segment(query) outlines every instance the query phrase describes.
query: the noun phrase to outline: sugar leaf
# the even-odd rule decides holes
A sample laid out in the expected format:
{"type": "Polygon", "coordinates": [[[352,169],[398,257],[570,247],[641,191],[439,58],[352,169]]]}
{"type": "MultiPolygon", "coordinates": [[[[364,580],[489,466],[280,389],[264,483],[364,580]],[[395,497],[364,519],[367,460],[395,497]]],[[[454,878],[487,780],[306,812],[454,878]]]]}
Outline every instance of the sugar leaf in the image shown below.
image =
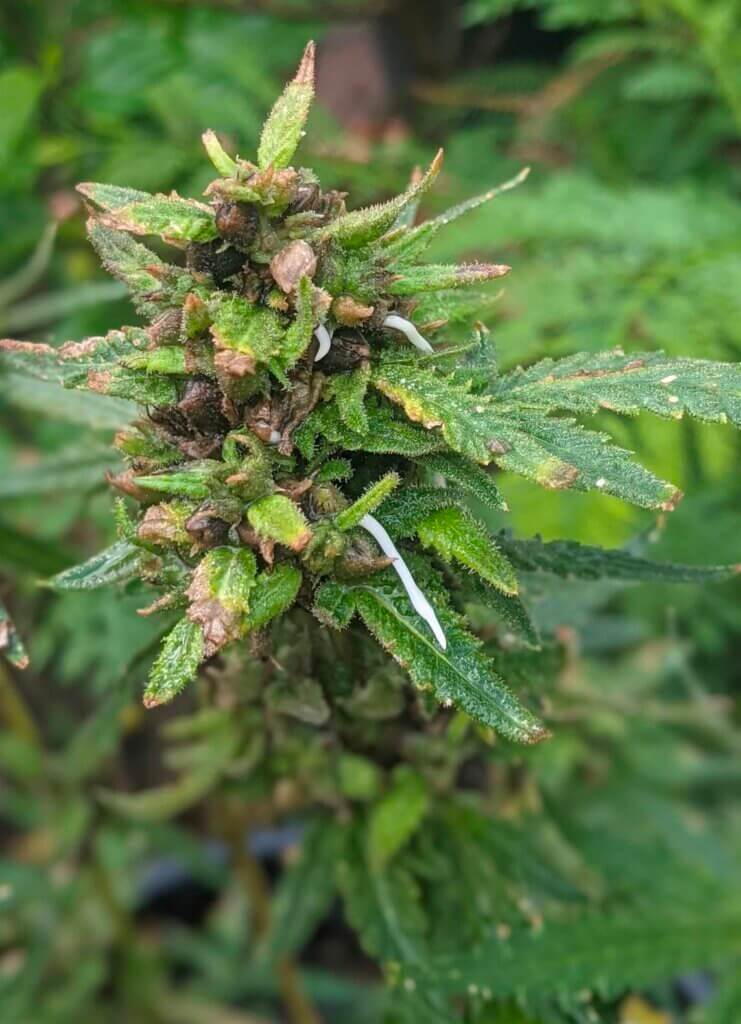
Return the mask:
{"type": "Polygon", "coordinates": [[[263,169],[271,166],[278,169],[284,168],[289,165],[302,136],[314,93],[315,43],[312,41],[307,44],[296,74],[272,109],[263,127],[258,149],[258,166],[263,169]]]}
{"type": "Polygon", "coordinates": [[[161,650],[152,668],[143,698],[145,707],[151,708],[169,701],[193,679],[204,656],[204,639],[199,624],[183,617],[166,636],[161,650]]]}
{"type": "Polygon", "coordinates": [[[461,508],[451,507],[432,512],[417,525],[417,533],[422,544],[426,547],[431,547],[446,561],[454,560],[476,573],[493,586],[506,594],[516,594],[518,589],[517,577],[510,561],[484,527],[461,508]]]}

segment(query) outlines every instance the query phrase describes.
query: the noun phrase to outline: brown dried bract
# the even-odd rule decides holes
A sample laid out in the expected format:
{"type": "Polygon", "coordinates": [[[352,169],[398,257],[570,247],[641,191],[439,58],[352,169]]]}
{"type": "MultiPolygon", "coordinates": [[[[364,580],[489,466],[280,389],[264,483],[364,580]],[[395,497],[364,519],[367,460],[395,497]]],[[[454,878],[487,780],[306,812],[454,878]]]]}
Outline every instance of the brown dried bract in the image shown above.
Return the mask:
{"type": "Polygon", "coordinates": [[[239,634],[240,613],[225,607],[211,592],[207,568],[202,561],[195,569],[192,581],[186,593],[191,603],[187,612],[188,619],[201,626],[204,642],[204,657],[210,657],[228,643],[238,638],[239,634]]]}
{"type": "Polygon", "coordinates": [[[332,305],[332,313],[339,324],[349,327],[354,327],[373,316],[374,306],[367,306],[360,303],[352,297],[348,295],[342,295],[335,299],[332,305]]]}
{"type": "Polygon", "coordinates": [[[248,354],[237,352],[227,349],[221,349],[214,354],[214,365],[217,371],[234,378],[241,378],[254,374],[256,366],[254,357],[248,354]]]}
{"type": "Polygon", "coordinates": [[[182,523],[178,522],[171,506],[165,502],[148,507],[138,527],[137,532],[139,539],[157,544],[170,542],[181,543],[185,541],[184,531],[182,523]]]}
{"type": "Polygon", "coordinates": [[[317,257],[308,243],[302,240],[293,240],[276,254],[271,261],[270,266],[271,273],[279,288],[286,293],[294,291],[303,276],[313,278],[317,268],[317,257]]]}

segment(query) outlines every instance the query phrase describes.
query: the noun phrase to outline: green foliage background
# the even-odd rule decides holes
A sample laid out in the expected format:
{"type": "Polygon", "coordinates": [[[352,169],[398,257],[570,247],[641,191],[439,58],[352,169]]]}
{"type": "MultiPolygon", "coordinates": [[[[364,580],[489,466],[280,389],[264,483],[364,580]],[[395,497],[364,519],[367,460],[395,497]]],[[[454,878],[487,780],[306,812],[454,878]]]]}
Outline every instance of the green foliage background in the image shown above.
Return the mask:
{"type": "MultiPolygon", "coordinates": [[[[497,258],[514,266],[489,322],[505,368],[540,357],[614,346],[737,362],[741,353],[741,7],[734,0],[471,0],[455,8],[461,50],[442,75],[406,67],[405,134],[353,150],[329,114],[315,113],[305,159],[326,179],[352,190],[356,204],[404,188],[410,168],[444,143],[446,172],[424,209],[430,214],[532,166],[527,184],[460,222],[436,242],[432,259],[497,258]]],[[[110,499],[102,483],[117,410],[28,386],[8,374],[0,392],[0,586],[33,658],[27,676],[0,668],[2,816],[6,852],[0,884],[11,913],[0,926],[0,984],[6,1021],[128,1020],[222,1021],[279,1020],[269,959],[246,968],[252,927],[238,875],[204,851],[228,813],[141,824],[108,812],[98,787],[128,790],[163,781],[161,719],[143,721],[136,696],[162,627],[134,614],[131,596],[49,595],[34,584],[110,541],[110,499]],[[135,915],[147,868],[177,853],[191,876],[220,896],[198,926],[135,915]]],[[[406,849],[411,866],[425,864],[436,914],[457,920],[463,946],[478,938],[472,907],[444,904],[450,862],[465,874],[477,911],[509,929],[558,907],[562,923],[545,953],[520,935],[511,962],[483,955],[459,966],[502,1001],[470,1000],[469,1020],[498,1024],[591,1019],[571,990],[596,989],[595,1020],[620,1021],[622,993],[649,985],[649,998],[682,1021],[729,1024],[741,1018],[741,994],[730,970],[710,1003],[690,1007],[665,979],[702,964],[668,942],[678,931],[675,893],[690,891],[681,924],[700,946],[723,933],[723,894],[738,888],[739,812],[738,652],[741,617],[733,586],[668,588],[598,581],[542,589],[538,621],[561,629],[570,650],[567,669],[549,679],[526,681],[550,703],[555,739],[535,751],[496,754],[493,817],[514,819],[521,828],[474,836],[447,860],[434,857],[434,836],[406,849]],[[569,911],[606,893],[594,920],[570,922],[569,911]],[[528,1018],[507,1000],[532,993],[528,1018]],[[558,952],[571,948],[574,952],[571,981],[558,952]],[[614,910],[627,917],[622,932],[608,916],[614,910]]],[[[121,288],[102,276],[71,198],[78,180],[106,181],[143,189],[198,194],[211,176],[197,141],[205,128],[216,128],[246,153],[254,151],[262,118],[308,37],[319,39],[377,5],[280,3],[135,2],[131,0],[6,1],[0,16],[0,333],[60,343],[131,321],[121,288]],[[52,249],[48,225],[61,218],[52,249]]],[[[651,536],[651,555],[707,564],[738,561],[739,440],[719,426],[647,421],[609,424],[618,441],[641,452],[644,464],[688,493],[657,538],[655,518],[608,497],[539,490],[504,475],[500,484],[515,512],[489,524],[612,546],[651,536]]],[[[382,998],[366,994],[366,965],[329,973],[326,956],[306,963],[306,986],[329,1020],[382,1020],[382,998]]],[[[423,33],[424,4],[387,4],[388,35],[423,33]]],[[[370,924],[380,958],[393,960],[393,939],[370,924]]],[[[356,897],[347,911],[357,928],[375,912],[356,897]]],[[[405,907],[405,863],[390,898],[405,907]]],[[[389,1010],[422,1021],[431,1007],[389,1010]]],[[[360,876],[342,885],[362,895],[368,882],[360,876]]],[[[452,955],[439,935],[438,954],[452,955]]]]}

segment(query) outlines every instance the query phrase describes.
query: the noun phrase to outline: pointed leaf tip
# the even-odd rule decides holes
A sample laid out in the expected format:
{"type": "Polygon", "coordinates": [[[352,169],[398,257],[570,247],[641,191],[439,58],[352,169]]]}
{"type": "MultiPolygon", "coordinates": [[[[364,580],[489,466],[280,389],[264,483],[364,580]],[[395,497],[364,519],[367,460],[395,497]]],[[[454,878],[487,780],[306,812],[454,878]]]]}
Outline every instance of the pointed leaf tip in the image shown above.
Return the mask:
{"type": "Polygon", "coordinates": [[[209,129],[202,134],[202,142],[209,158],[216,169],[223,177],[231,177],[235,172],[237,168],[237,163],[224,149],[216,133],[213,130],[209,129]]]}
{"type": "Polygon", "coordinates": [[[316,45],[314,41],[310,40],[306,46],[293,81],[299,85],[307,85],[313,88],[315,75],[315,63],[316,45]]]}
{"type": "Polygon", "coordinates": [[[314,94],[314,78],[315,46],[313,41],[308,43],[295,76],[274,105],[263,127],[258,149],[258,165],[263,170],[269,167],[281,169],[289,165],[301,138],[314,94]]]}
{"type": "Polygon", "coordinates": [[[385,202],[368,207],[354,210],[339,217],[317,230],[315,237],[321,241],[334,239],[346,248],[359,248],[379,238],[394,225],[398,218],[410,205],[414,205],[431,187],[437,178],[443,161],[443,150],[439,149],[425,174],[415,182],[403,193],[385,202]]]}

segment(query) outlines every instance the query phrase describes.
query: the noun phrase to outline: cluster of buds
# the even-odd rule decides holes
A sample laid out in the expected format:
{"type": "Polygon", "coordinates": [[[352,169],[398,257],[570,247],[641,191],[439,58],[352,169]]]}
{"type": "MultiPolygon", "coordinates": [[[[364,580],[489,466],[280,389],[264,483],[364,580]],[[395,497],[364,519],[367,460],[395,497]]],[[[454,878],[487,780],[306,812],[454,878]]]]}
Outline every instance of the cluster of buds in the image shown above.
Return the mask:
{"type": "MultiPolygon", "coordinates": [[[[510,268],[500,264],[428,265],[419,260],[435,233],[449,221],[522,180],[523,176],[415,227],[417,204],[439,175],[443,152],[396,197],[369,208],[348,211],[345,192],[323,190],[313,171],[291,165],[313,98],[314,44],[308,44],[297,72],[265,121],[255,162],[229,155],[213,131],[204,133],[204,146],[219,175],[200,201],[95,183],[78,186],[90,207],[89,235],[105,267],[129,286],[135,306],[149,326],[129,327],[57,349],[17,342],[3,343],[13,359],[34,363],[36,374],[139,403],[143,414],[115,439],[128,467],[109,478],[113,487],[140,507],[133,520],[120,504],[120,539],[112,555],[115,580],[135,575],[165,592],[142,613],[181,608],[185,614],[166,639],[144,697],[149,706],[171,698],[194,674],[199,664],[236,640],[259,631],[298,600],[325,623],[338,621],[315,598],[322,581],[356,581],[394,570],[413,619],[425,623],[431,641],[443,653],[449,646],[445,627],[383,523],[371,514],[396,490],[440,478],[441,471],[421,461],[450,447],[422,408],[399,410],[393,392],[373,375],[380,359],[405,361],[440,357],[428,338],[446,323],[441,296],[454,308],[461,288],[503,276],[510,268]],[[155,235],[183,256],[166,262],[134,237],[155,235]]],[[[444,469],[466,482],[476,470],[462,471],[452,452],[444,469]]],[[[421,510],[428,513],[447,503],[432,495],[421,510]]],[[[378,637],[403,663],[395,644],[378,637]]]]}

